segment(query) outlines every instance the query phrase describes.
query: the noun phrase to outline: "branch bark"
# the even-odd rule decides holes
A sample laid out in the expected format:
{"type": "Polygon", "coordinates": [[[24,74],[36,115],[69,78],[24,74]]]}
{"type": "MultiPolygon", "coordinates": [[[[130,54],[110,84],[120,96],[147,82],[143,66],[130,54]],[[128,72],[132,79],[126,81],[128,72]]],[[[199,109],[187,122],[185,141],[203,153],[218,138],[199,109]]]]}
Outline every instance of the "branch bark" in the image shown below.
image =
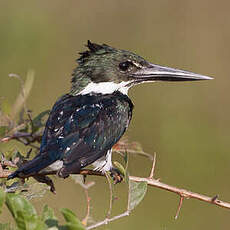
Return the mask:
{"type": "Polygon", "coordinates": [[[181,197],[188,198],[186,199],[191,198],[206,202],[212,204],[225,208],[230,209],[230,203],[219,200],[216,196],[212,197],[211,197],[197,193],[187,190],[166,184],[155,179],[148,178],[144,178],[133,176],[129,176],[129,179],[133,181],[140,182],[146,181],[149,186],[155,187],[172,192],[177,194],[181,197]]]}
{"type": "Polygon", "coordinates": [[[106,219],[95,224],[85,228],[87,229],[85,230],[90,230],[101,226],[104,225],[108,224],[108,223],[121,218],[129,215],[129,211],[127,211],[123,213],[118,215],[111,218],[106,218],[106,219]]]}
{"type": "MultiPolygon", "coordinates": [[[[176,187],[159,181],[158,179],[141,177],[133,176],[129,176],[129,180],[137,182],[147,182],[148,186],[154,187],[171,192],[177,194],[181,197],[188,199],[190,198],[195,199],[211,204],[224,208],[230,209],[230,203],[219,200],[216,195],[212,197],[197,193],[181,188],[176,187]]],[[[92,170],[88,169],[82,169],[79,174],[82,175],[86,176],[90,175],[101,176],[105,176],[105,175],[97,171],[92,170]]],[[[56,171],[52,171],[48,172],[42,172],[38,174],[30,175],[31,178],[31,176],[46,175],[54,175],[58,172],[56,171]]],[[[0,178],[7,178],[10,174],[11,172],[7,170],[2,170],[4,171],[0,173],[0,178]]]]}

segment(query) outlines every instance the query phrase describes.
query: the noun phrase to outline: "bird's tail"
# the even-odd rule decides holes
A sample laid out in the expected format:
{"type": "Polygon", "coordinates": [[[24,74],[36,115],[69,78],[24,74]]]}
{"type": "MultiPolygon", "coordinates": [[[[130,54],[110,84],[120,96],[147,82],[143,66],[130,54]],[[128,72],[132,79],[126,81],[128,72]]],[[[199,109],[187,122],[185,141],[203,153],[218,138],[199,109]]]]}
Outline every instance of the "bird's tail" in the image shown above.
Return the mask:
{"type": "Polygon", "coordinates": [[[44,154],[40,154],[35,157],[35,158],[28,162],[27,162],[14,172],[8,176],[8,180],[13,178],[18,177],[24,178],[37,173],[41,170],[45,168],[49,165],[53,163],[54,161],[54,159],[49,158],[48,159],[47,154],[45,158],[43,155],[44,154]]]}

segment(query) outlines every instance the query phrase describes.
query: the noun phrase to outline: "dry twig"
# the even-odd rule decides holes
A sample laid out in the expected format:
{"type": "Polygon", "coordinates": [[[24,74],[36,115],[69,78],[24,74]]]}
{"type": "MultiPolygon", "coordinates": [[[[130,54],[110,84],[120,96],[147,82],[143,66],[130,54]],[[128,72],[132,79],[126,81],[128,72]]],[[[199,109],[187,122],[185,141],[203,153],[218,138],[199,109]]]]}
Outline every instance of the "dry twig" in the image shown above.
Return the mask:
{"type": "Polygon", "coordinates": [[[91,198],[89,197],[88,188],[84,188],[86,198],[87,206],[87,210],[86,215],[82,221],[82,224],[85,226],[87,226],[88,220],[90,216],[90,202],[91,198]]]}
{"type": "MultiPolygon", "coordinates": [[[[230,203],[222,201],[216,198],[216,195],[212,197],[211,197],[197,193],[184,189],[173,186],[170,185],[162,182],[157,179],[133,176],[129,176],[129,180],[137,182],[147,182],[148,186],[154,187],[174,193],[178,194],[178,195],[188,199],[190,198],[195,199],[224,208],[230,209],[230,203]]],[[[82,169],[79,174],[89,176],[87,175],[102,176],[106,176],[100,173],[100,172],[88,169],[82,169]]],[[[45,172],[37,174],[32,175],[28,176],[30,177],[38,175],[54,175],[58,172],[56,171],[52,171],[48,172],[45,172]]],[[[7,178],[8,176],[11,172],[8,170],[4,170],[4,171],[1,175],[0,173],[0,178],[7,178]]]]}
{"type": "Polygon", "coordinates": [[[108,223],[121,218],[129,215],[129,211],[127,211],[123,213],[118,215],[111,218],[106,218],[105,220],[98,222],[97,223],[86,228],[88,230],[96,228],[103,225],[108,224],[108,223]]]}
{"type": "Polygon", "coordinates": [[[206,202],[212,204],[225,208],[230,209],[230,203],[222,201],[218,199],[213,199],[213,197],[208,197],[208,196],[197,193],[187,190],[166,184],[158,180],[146,178],[139,177],[133,176],[129,176],[129,179],[133,181],[140,182],[147,182],[148,185],[154,187],[155,187],[172,192],[177,194],[185,198],[191,198],[206,202]]]}

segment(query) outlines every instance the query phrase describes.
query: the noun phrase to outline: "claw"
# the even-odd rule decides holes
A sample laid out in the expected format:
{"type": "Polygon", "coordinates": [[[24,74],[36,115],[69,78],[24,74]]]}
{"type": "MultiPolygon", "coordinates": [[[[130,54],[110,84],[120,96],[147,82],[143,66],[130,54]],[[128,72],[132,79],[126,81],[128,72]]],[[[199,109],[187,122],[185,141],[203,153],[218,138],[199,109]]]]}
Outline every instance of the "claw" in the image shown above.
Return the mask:
{"type": "Polygon", "coordinates": [[[55,186],[54,186],[53,182],[48,176],[44,175],[35,175],[37,176],[33,176],[35,180],[37,180],[39,182],[47,184],[49,187],[50,185],[50,191],[55,194],[56,194],[55,186]]]}
{"type": "Polygon", "coordinates": [[[123,174],[116,168],[112,168],[110,172],[110,174],[114,182],[114,184],[116,184],[122,182],[123,178],[123,174]]]}

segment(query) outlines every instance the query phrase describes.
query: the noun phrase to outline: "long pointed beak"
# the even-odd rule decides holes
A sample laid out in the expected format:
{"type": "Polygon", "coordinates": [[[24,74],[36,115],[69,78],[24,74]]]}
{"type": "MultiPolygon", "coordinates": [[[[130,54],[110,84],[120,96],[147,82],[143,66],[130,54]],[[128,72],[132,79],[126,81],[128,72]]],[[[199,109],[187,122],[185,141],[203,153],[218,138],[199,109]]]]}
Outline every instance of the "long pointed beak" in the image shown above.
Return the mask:
{"type": "Polygon", "coordinates": [[[206,80],[210,80],[214,78],[194,73],[187,71],[171,68],[153,64],[149,63],[150,64],[146,67],[142,69],[138,70],[134,73],[132,75],[135,81],[139,82],[150,81],[187,81],[206,80]]]}

